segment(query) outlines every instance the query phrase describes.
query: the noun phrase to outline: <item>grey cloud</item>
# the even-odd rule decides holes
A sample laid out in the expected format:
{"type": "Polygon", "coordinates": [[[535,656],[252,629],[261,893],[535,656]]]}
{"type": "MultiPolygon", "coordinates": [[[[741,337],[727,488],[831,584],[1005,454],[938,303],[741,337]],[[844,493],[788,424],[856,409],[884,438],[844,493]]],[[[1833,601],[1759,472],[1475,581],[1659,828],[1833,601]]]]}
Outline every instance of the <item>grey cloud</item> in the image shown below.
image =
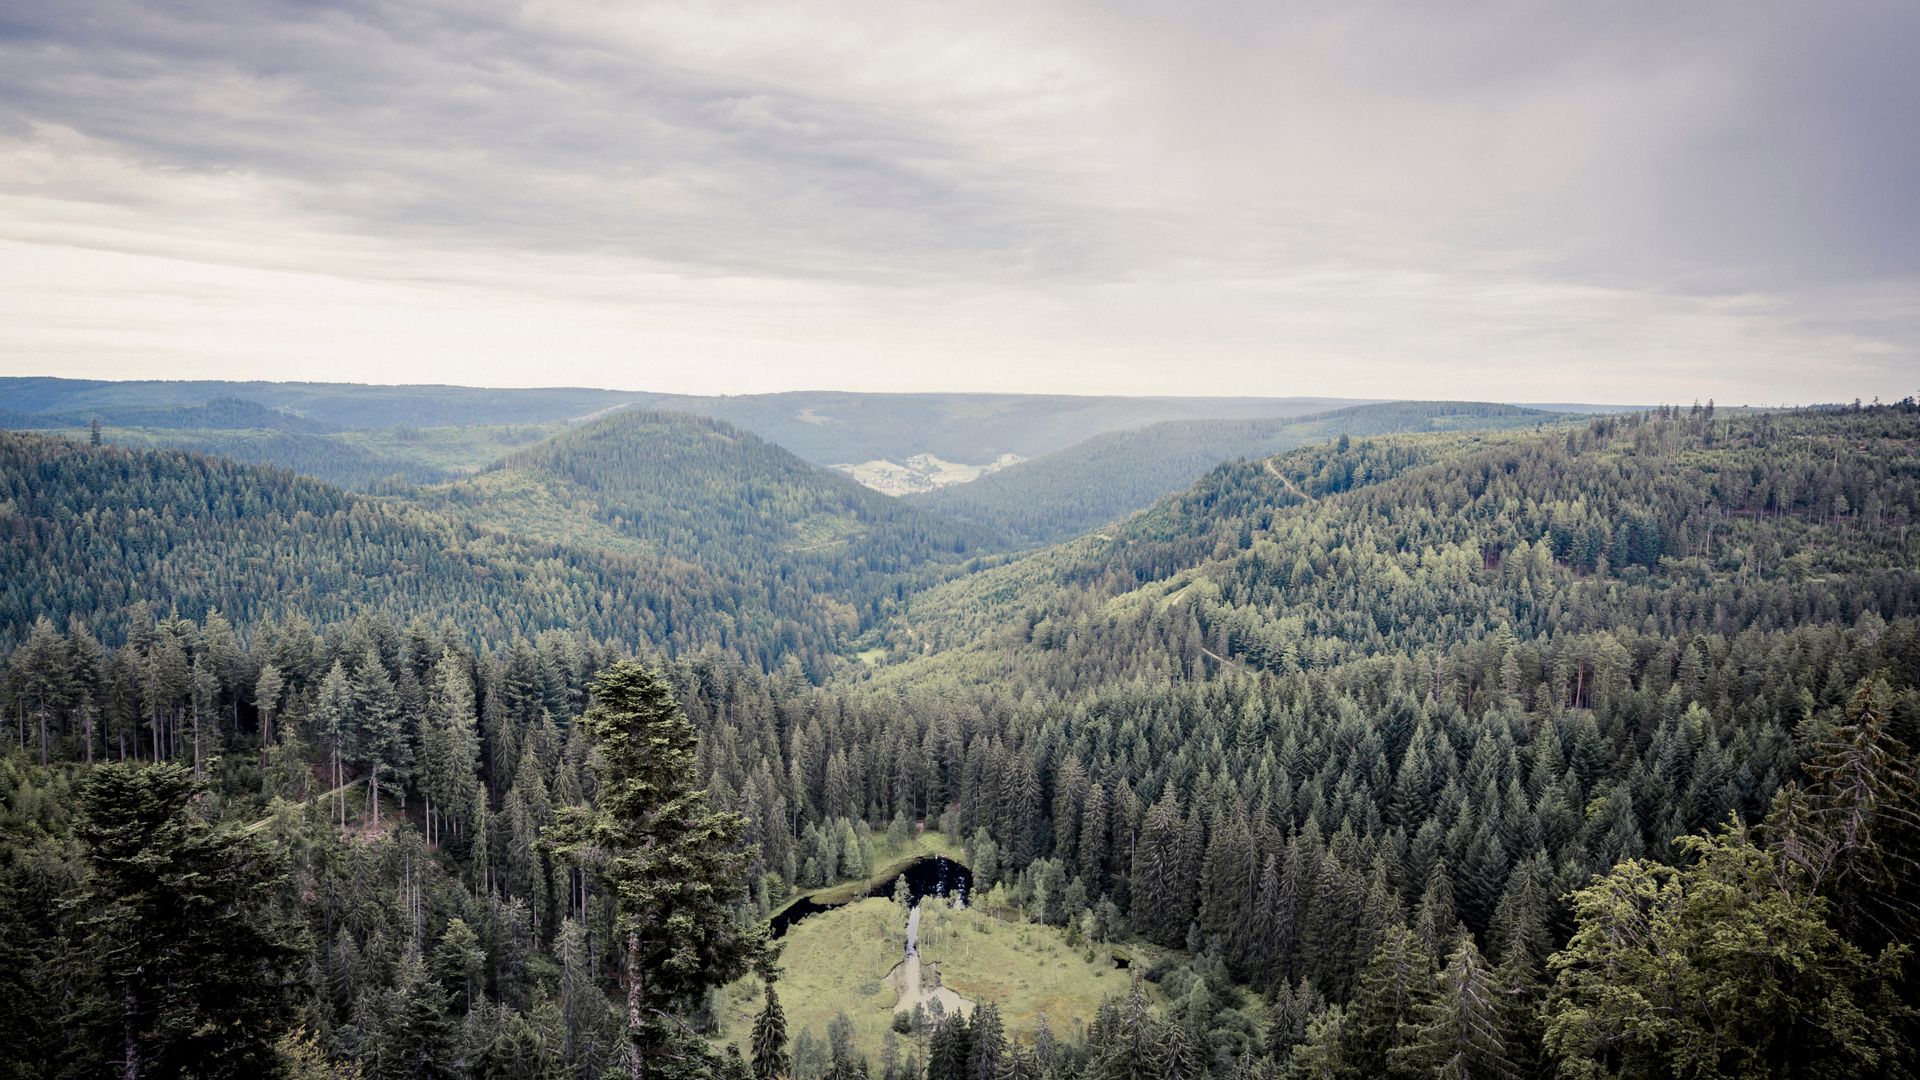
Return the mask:
{"type": "Polygon", "coordinates": [[[711,273],[807,273],[869,279],[883,273],[1074,272],[1096,240],[1077,234],[1068,214],[905,119],[857,105],[809,98],[744,78],[685,70],[526,27],[501,9],[475,14],[424,5],[334,4],[150,5],[136,2],[18,9],[0,31],[0,102],[16,130],[26,123],[60,123],[175,168],[256,170],[289,180],[312,211],[383,230],[432,233],[436,242],[637,254],[711,273]]]}
{"type": "MultiPolygon", "coordinates": [[[[593,1],[0,0],[0,153],[23,148],[33,164],[0,176],[0,197],[36,198],[45,216],[0,231],[65,249],[108,248],[368,281],[463,285],[468,265],[569,260],[595,269],[513,278],[558,310],[646,288],[675,346],[704,341],[730,356],[783,346],[806,354],[847,323],[866,371],[899,356],[954,357],[989,341],[1017,375],[1043,361],[1087,367],[1087,385],[1179,390],[1151,364],[1174,350],[1223,380],[1336,355],[1356,380],[1459,365],[1490,385],[1558,358],[1574,381],[1614,356],[1650,383],[1688,354],[1690,386],[1761,378],[1744,358],[1763,348],[1770,380],[1798,353],[1893,390],[1920,367],[1920,64],[1920,7],[1862,0],[1816,5],[1724,0],[1554,4],[1525,0],[1366,4],[927,3],[685,6],[593,1]],[[245,218],[263,235],[219,230],[221,178],[268,204],[245,218]],[[742,340],[729,319],[760,322],[742,340]]],[[[251,322],[236,316],[220,347],[242,353],[251,322]]],[[[179,307],[177,352],[192,350],[194,311],[179,307]]],[[[65,340],[51,323],[13,328],[21,340],[65,340]]],[[[1572,386],[1531,390],[1535,397],[1600,397],[1572,386]]]]}

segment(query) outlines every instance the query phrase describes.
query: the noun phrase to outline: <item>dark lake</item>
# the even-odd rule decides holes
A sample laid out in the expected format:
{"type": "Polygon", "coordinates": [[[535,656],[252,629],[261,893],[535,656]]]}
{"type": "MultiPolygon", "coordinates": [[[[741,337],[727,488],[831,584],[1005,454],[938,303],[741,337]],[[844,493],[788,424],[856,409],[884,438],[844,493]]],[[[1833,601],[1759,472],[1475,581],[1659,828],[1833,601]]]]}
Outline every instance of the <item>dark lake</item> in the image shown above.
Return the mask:
{"type": "MultiPolygon", "coordinates": [[[[959,892],[962,896],[970,894],[972,887],[972,874],[965,865],[942,856],[929,856],[908,865],[901,873],[875,884],[867,895],[874,897],[891,897],[897,881],[905,878],[913,905],[927,896],[943,897],[959,892]]],[[[777,939],[793,924],[809,916],[839,905],[825,905],[814,902],[810,897],[802,897],[774,916],[770,923],[770,936],[777,939]]]]}

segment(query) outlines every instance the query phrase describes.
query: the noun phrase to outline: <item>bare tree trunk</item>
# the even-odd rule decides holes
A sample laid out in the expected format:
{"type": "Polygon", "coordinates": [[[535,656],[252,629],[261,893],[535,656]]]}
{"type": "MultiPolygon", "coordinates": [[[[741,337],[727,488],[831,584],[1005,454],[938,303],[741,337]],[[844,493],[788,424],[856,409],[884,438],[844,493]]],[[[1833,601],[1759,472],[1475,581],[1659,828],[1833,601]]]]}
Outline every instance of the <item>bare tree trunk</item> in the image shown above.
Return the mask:
{"type": "Polygon", "coordinates": [[[44,697],[41,697],[39,707],[40,753],[40,763],[44,769],[48,764],[48,734],[47,709],[44,697]]]}
{"type": "Polygon", "coordinates": [[[136,997],[132,987],[130,983],[123,988],[123,1060],[121,1073],[123,1080],[139,1080],[141,1073],[138,1045],[135,1034],[134,1018],[136,1010],[136,997]]]}
{"type": "Polygon", "coordinates": [[[639,941],[637,932],[630,932],[627,945],[628,987],[628,1003],[629,1075],[632,1080],[646,1080],[646,1064],[641,1039],[643,988],[639,957],[639,941]]]}

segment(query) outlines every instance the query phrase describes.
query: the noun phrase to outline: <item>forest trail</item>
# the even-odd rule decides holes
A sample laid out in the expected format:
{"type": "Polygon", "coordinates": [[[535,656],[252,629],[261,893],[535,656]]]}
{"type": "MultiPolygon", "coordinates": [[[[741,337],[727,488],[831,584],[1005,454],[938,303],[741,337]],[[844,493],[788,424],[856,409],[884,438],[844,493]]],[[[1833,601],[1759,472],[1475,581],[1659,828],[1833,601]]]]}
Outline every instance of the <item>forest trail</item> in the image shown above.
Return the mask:
{"type": "Polygon", "coordinates": [[[1236,670],[1245,670],[1244,665],[1233,658],[1221,655],[1204,646],[1199,646],[1199,651],[1205,656],[1226,667],[1236,670]]]}
{"type": "Polygon", "coordinates": [[[1263,459],[1263,465],[1268,472],[1282,483],[1286,489],[1306,503],[1310,503],[1314,501],[1312,497],[1299,488],[1292,478],[1283,473],[1274,463],[1274,458],[1263,459]]]}

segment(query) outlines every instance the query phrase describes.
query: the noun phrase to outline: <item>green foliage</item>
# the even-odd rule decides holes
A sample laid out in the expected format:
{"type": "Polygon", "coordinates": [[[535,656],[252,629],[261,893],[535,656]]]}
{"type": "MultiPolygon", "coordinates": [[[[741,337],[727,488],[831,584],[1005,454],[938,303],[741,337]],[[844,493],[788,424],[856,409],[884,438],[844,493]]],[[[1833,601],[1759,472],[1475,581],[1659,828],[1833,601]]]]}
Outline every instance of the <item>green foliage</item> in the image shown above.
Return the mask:
{"type": "Polygon", "coordinates": [[[1547,1002],[1546,1042],[1567,1077],[1841,1077],[1896,1074],[1913,1064],[1909,1033],[1914,1014],[1892,991],[1908,949],[1894,945],[1871,957],[1840,936],[1827,921],[1827,902],[1811,894],[1800,871],[1755,844],[1747,830],[1735,824],[1716,836],[1681,839],[1691,864],[1679,868],[1631,859],[1574,895],[1576,929],[1570,944],[1551,961],[1557,978],[1547,1002]]]}
{"type": "Polygon", "coordinates": [[[260,840],[195,819],[190,804],[199,790],[186,769],[172,764],[126,765],[98,765],[80,786],[79,832],[90,874],[72,904],[80,948],[75,1014],[85,1035],[75,1041],[77,1071],[85,1073],[112,1063],[127,1076],[259,1076],[279,1073],[278,1039],[291,1026],[302,943],[298,930],[278,908],[286,871],[282,861],[260,840]]]}
{"type": "Polygon", "coordinates": [[[738,926],[731,910],[744,886],[747,855],[740,845],[744,821],[738,814],[708,808],[705,792],[693,788],[695,733],[664,683],[639,663],[622,662],[607,668],[593,684],[593,701],[580,721],[598,747],[599,806],[591,838],[606,854],[606,875],[616,901],[616,931],[624,941],[631,1045],[636,1078],[668,1066],[687,1073],[689,1058],[699,1056],[675,1018],[698,1006],[708,990],[741,975],[759,957],[765,939],[738,926]]]}
{"type": "MultiPolygon", "coordinates": [[[[18,1076],[61,1072],[67,986],[104,1001],[81,923],[89,873],[72,794],[83,763],[136,757],[199,768],[191,819],[274,852],[291,876],[248,897],[307,925],[299,1040],[272,1039],[291,1068],[357,1061],[367,1072],[590,1077],[629,1069],[626,1002],[637,987],[654,1072],[738,1071],[696,1045],[748,1045],[761,986],[708,981],[745,968],[756,924],[806,879],[885,871],[909,846],[972,860],[978,905],[929,913],[921,948],[971,999],[1000,1002],[1007,1053],[975,1061],[987,1021],[913,1022],[882,1065],[1053,1077],[1536,1073],[1550,1057],[1607,1074],[1695,1055],[1708,1068],[1769,1074],[1784,1053],[1898,1075],[1902,943],[1911,941],[1913,766],[1920,674],[1920,419],[1902,406],[1727,418],[1667,411],[1528,433],[1358,437],[1220,469],[1147,513],[1096,536],[976,571],[951,526],[855,491],[718,425],[635,414],[533,449],[459,490],[506,497],[497,524],[550,530],[548,544],[459,523],[469,507],[350,496],[282,474],[174,454],[1,435],[0,712],[12,751],[0,761],[0,902],[1,1056],[18,1076]],[[1761,986],[1776,1036],[1707,1063],[1687,1025],[1722,1025],[1745,1048],[1760,1020],[1718,1006],[1649,1015],[1608,980],[1581,980],[1593,920],[1560,899],[1608,871],[1634,882],[1617,924],[1663,929],[1661,950],[1609,960],[1652,986],[1761,986]],[[1768,810],[1764,871],[1704,873],[1684,835],[1768,810]],[[1159,993],[1095,1010],[1124,954],[1159,993]],[[1039,1013],[1086,1033],[1040,1052],[1039,1013]],[[1572,936],[1550,1007],[1546,960],[1572,936]],[[619,659],[634,647],[653,649],[652,675],[619,659]]],[[[897,908],[875,899],[795,928],[786,993],[795,1072],[859,1071],[827,1018],[846,1010],[856,1052],[880,1049],[891,1001],[863,993],[899,956],[897,908]],[[807,937],[887,909],[873,932],[809,952],[807,937]]],[[[823,896],[846,900],[871,886],[864,876],[823,896]]],[[[430,432],[380,436],[427,447],[430,432]]]]}

